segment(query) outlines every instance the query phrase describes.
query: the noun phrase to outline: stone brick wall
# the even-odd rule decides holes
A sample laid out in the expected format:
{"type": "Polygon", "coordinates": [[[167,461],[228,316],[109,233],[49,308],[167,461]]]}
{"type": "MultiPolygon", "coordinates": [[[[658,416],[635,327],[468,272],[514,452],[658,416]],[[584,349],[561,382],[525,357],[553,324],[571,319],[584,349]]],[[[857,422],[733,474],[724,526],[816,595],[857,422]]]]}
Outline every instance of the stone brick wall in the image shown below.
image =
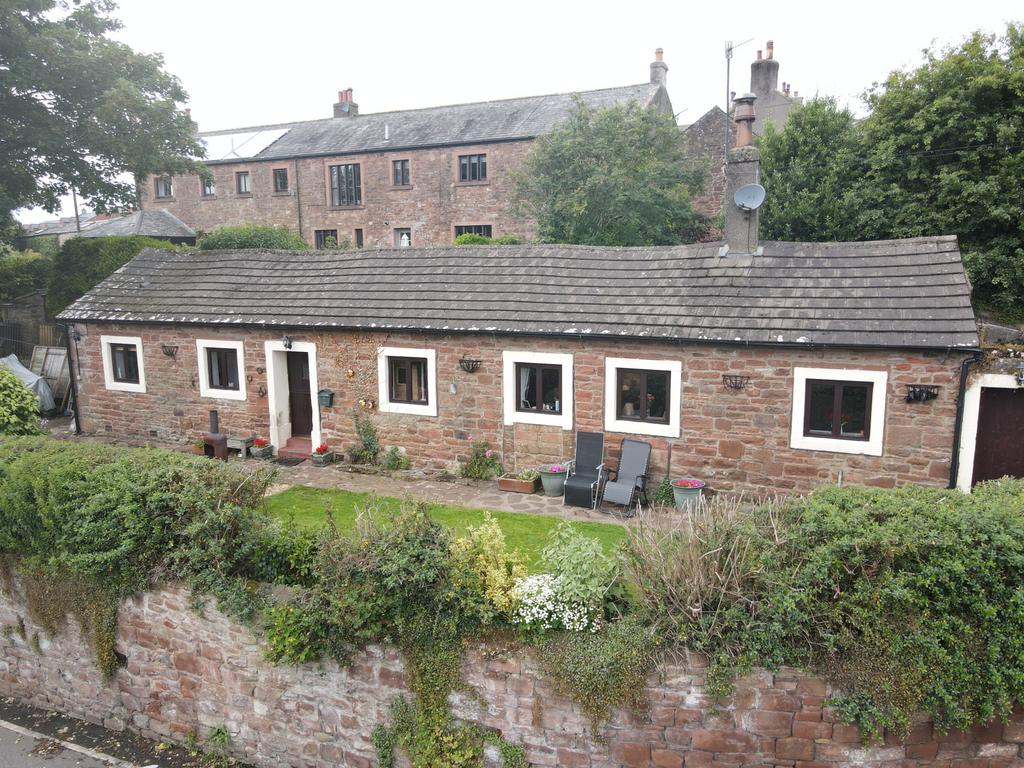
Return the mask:
{"type": "MultiPolygon", "coordinates": [[[[693,199],[694,209],[705,216],[713,218],[722,211],[726,183],[725,178],[725,128],[729,125],[729,147],[735,146],[735,125],[721,108],[714,107],[685,129],[687,144],[687,151],[691,158],[703,164],[705,175],[705,182],[702,192],[693,199]]],[[[720,230],[711,229],[708,239],[720,237],[720,230]]]]}
{"type": "Polygon", "coordinates": [[[219,226],[255,223],[285,226],[300,233],[311,246],[315,244],[315,230],[337,230],[339,241],[347,239],[355,246],[355,228],[363,229],[364,248],[396,246],[394,229],[410,229],[414,246],[451,245],[456,225],[491,225],[493,237],[511,234],[533,239],[536,235],[535,221],[514,217],[509,207],[514,185],[513,173],[522,165],[531,145],[530,140],[498,143],[289,160],[210,164],[216,183],[216,196],[203,199],[198,176],[173,177],[173,199],[155,199],[153,178],[140,183],[143,209],[166,209],[197,231],[209,231],[219,226]],[[363,205],[357,208],[331,208],[328,167],[359,162],[363,205]],[[458,184],[458,156],[487,154],[487,183],[458,184]],[[393,187],[392,160],[409,159],[411,186],[393,187]],[[290,189],[287,193],[273,193],[273,169],[287,169],[290,189]],[[251,195],[236,194],[235,173],[249,171],[251,195]]]}
{"type": "MultiPolygon", "coordinates": [[[[0,593],[0,624],[13,629],[23,619],[26,637],[13,630],[0,633],[0,694],[119,729],[129,728],[150,737],[181,742],[191,730],[203,738],[213,727],[226,726],[235,756],[265,768],[353,766],[367,768],[376,763],[369,737],[375,724],[386,722],[391,700],[405,692],[405,674],[395,650],[370,646],[345,670],[333,664],[274,667],[263,660],[258,639],[208,605],[201,616],[189,610],[190,597],[183,589],[169,588],[124,602],[120,614],[118,647],[127,660],[109,684],[103,684],[73,620],[59,637],[48,638],[26,617],[22,600],[0,593]]],[[[704,666],[696,656],[687,664],[663,666],[648,682],[646,712],[618,712],[596,740],[575,703],[557,694],[529,657],[518,651],[478,648],[471,652],[463,669],[468,691],[451,696],[456,716],[499,731],[504,737],[523,746],[530,764],[539,766],[660,768],[749,766],[903,768],[999,768],[1024,765],[1024,711],[1018,709],[1008,723],[997,722],[965,732],[937,733],[928,719],[918,718],[905,742],[890,737],[878,746],[863,747],[855,727],[841,725],[824,702],[831,691],[823,681],[792,670],[758,671],[738,681],[733,697],[714,706],[704,693],[704,666]]]]}
{"type": "MultiPolygon", "coordinates": [[[[415,466],[444,468],[467,457],[473,441],[486,439],[503,454],[506,467],[517,471],[572,456],[575,430],[604,431],[605,357],[682,361],[681,438],[672,441],[672,475],[700,477],[717,491],[804,492],[824,483],[842,482],[885,487],[911,482],[943,486],[949,478],[960,354],[828,349],[771,349],[588,339],[533,339],[490,336],[291,331],[291,339],[316,343],[320,387],[335,390],[334,407],[319,409],[323,438],[337,450],[355,445],[352,413],[361,399],[377,400],[377,348],[384,346],[437,349],[437,417],[371,412],[383,445],[404,448],[415,466]],[[888,370],[883,456],[878,457],[789,448],[794,366],[888,370]],[[503,424],[502,350],[574,353],[574,430],[551,426],[503,424]],[[937,400],[906,403],[906,383],[939,385],[937,400]],[[723,386],[722,374],[750,375],[746,389],[732,390],[723,386]],[[458,367],[463,356],[482,360],[479,371],[469,374],[458,367]]],[[[218,408],[224,431],[267,436],[270,422],[264,341],[281,339],[281,332],[184,326],[78,324],[81,338],[76,346],[82,428],[87,432],[107,433],[158,444],[191,442],[208,429],[208,410],[218,408]],[[196,338],[243,340],[247,400],[235,401],[199,397],[196,338]],[[102,334],[142,336],[147,390],[145,394],[111,391],[104,386],[100,340],[102,334]],[[161,344],[178,345],[176,358],[161,355],[161,344]]],[[[665,473],[669,439],[607,432],[606,460],[614,463],[623,437],[637,437],[653,444],[653,479],[665,473]]]]}

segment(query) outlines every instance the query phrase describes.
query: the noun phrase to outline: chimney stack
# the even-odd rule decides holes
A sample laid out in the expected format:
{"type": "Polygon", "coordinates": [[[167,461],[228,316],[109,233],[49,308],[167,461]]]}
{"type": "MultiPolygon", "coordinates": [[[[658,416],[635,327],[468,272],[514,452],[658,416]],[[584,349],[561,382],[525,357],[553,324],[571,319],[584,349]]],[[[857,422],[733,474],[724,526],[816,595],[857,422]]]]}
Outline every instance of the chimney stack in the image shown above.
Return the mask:
{"type": "Polygon", "coordinates": [[[734,113],[736,124],[736,146],[729,151],[726,164],[725,217],[725,234],[726,246],[722,252],[731,256],[756,254],[759,249],[758,225],[759,221],[758,210],[742,210],[735,202],[735,192],[746,185],[759,183],[760,152],[753,144],[752,124],[755,118],[754,103],[757,97],[753,94],[745,94],[734,99],[734,113]]]}
{"type": "Polygon", "coordinates": [[[667,76],[668,68],[663,59],[663,49],[659,47],[655,52],[655,61],[650,64],[650,80],[651,84],[656,85],[665,86],[667,81],[667,76]]]}
{"type": "Polygon", "coordinates": [[[757,58],[751,65],[751,91],[760,99],[767,102],[772,94],[778,89],[779,63],[774,60],[774,48],[773,41],[769,40],[766,44],[765,56],[763,59],[759,50],[757,58]]]}
{"type": "Polygon", "coordinates": [[[334,117],[353,117],[358,115],[358,104],[353,101],[353,88],[348,88],[338,93],[338,102],[334,105],[333,110],[334,117]]]}

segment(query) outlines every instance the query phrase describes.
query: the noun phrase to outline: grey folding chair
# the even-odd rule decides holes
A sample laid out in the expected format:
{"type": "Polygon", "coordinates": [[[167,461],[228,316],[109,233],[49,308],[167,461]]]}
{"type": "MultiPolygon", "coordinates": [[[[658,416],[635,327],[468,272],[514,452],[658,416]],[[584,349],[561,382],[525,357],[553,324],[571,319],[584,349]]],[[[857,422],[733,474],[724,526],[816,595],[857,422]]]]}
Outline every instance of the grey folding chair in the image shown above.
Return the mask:
{"type": "Polygon", "coordinates": [[[609,471],[608,479],[604,482],[603,493],[600,500],[601,505],[606,501],[624,506],[624,515],[633,516],[641,509],[641,504],[649,505],[646,493],[649,466],[652,448],[650,443],[631,439],[623,439],[618,469],[609,471]],[[636,510],[632,510],[635,502],[636,510]]]}
{"type": "Polygon", "coordinates": [[[568,475],[564,486],[563,504],[595,509],[600,493],[600,488],[604,473],[603,455],[604,449],[604,433],[581,432],[576,435],[576,451],[574,459],[568,463],[568,475]]]}

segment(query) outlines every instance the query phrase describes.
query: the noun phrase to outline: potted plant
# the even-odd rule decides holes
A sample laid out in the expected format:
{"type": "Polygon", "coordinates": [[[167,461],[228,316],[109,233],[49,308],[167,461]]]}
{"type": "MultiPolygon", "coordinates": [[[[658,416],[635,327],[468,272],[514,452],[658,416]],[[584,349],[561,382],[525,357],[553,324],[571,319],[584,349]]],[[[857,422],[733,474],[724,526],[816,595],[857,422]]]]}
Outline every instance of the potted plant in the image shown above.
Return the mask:
{"type": "Polygon", "coordinates": [[[519,493],[534,493],[537,489],[540,479],[540,473],[536,470],[526,470],[514,476],[510,475],[503,475],[498,478],[498,486],[500,490],[519,493]]]}
{"type": "Polygon", "coordinates": [[[255,458],[270,458],[273,454],[273,444],[272,446],[266,438],[255,438],[252,446],[250,449],[250,454],[255,458]]]}
{"type": "Polygon", "coordinates": [[[321,443],[312,452],[311,457],[313,464],[319,466],[325,466],[333,463],[335,456],[334,452],[330,449],[327,443],[321,443]]]}
{"type": "Polygon", "coordinates": [[[567,467],[562,464],[553,464],[543,466],[538,470],[543,484],[545,495],[555,497],[563,495],[565,482],[567,474],[567,467]]]}
{"type": "Polygon", "coordinates": [[[672,490],[676,508],[683,512],[692,509],[698,505],[705,485],[704,481],[698,479],[688,478],[681,478],[672,481],[672,490]]]}
{"type": "Polygon", "coordinates": [[[191,448],[191,452],[198,456],[205,456],[205,441],[202,439],[198,439],[193,442],[191,448]]]}

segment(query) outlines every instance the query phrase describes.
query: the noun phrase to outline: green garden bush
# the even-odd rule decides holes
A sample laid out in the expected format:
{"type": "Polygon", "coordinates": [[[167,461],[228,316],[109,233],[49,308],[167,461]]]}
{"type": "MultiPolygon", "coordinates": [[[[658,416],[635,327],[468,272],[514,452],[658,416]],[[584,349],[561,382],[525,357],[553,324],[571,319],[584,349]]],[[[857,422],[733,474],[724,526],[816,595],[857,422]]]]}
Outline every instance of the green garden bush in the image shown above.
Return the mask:
{"type": "Polygon", "coordinates": [[[454,241],[454,246],[481,245],[492,245],[492,238],[482,235],[474,233],[464,233],[464,234],[457,236],[454,241]]]}
{"type": "Polygon", "coordinates": [[[141,236],[117,236],[92,238],[76,237],[66,241],[55,258],[47,296],[47,305],[51,314],[57,314],[133,258],[144,248],[173,249],[172,245],[165,241],[141,236]]]}
{"type": "Polygon", "coordinates": [[[309,246],[301,236],[284,226],[278,227],[254,224],[220,227],[202,236],[198,242],[198,247],[203,250],[254,249],[283,250],[309,250],[309,246]]]}
{"type": "Polygon", "coordinates": [[[7,301],[33,291],[46,289],[51,279],[53,267],[53,259],[35,251],[16,251],[0,245],[0,301],[7,301]]]}
{"type": "Polygon", "coordinates": [[[40,433],[40,419],[38,413],[38,397],[16,376],[8,369],[0,367],[0,435],[32,435],[40,433]]]}

